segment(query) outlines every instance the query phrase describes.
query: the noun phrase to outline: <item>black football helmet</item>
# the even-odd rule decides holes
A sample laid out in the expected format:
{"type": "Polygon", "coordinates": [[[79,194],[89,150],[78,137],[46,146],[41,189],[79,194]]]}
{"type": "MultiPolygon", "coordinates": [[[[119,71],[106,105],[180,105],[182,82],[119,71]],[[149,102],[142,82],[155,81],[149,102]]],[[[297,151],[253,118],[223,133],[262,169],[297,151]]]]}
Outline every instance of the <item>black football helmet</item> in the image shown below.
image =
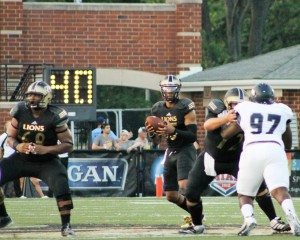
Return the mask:
{"type": "Polygon", "coordinates": [[[230,106],[231,103],[239,103],[248,100],[249,98],[247,94],[244,89],[236,87],[235,88],[229,89],[226,93],[224,97],[224,103],[227,109],[228,109],[232,108],[230,106]]]}
{"type": "Polygon", "coordinates": [[[161,87],[161,91],[163,99],[168,102],[175,102],[177,101],[179,97],[179,93],[181,88],[181,82],[179,78],[178,78],[174,75],[168,75],[163,79],[165,80],[160,81],[160,82],[159,86],[161,87]]]}
{"type": "Polygon", "coordinates": [[[260,84],[255,85],[253,89],[251,90],[251,94],[250,99],[251,101],[263,104],[270,104],[274,103],[275,99],[275,96],[274,91],[271,86],[265,83],[258,83],[260,84]]]}
{"type": "Polygon", "coordinates": [[[25,99],[26,103],[29,108],[38,109],[42,109],[47,108],[48,104],[51,102],[52,98],[52,91],[50,86],[46,83],[42,81],[38,81],[31,84],[30,85],[27,90],[25,94],[25,99]],[[34,94],[42,96],[40,97],[42,98],[38,101],[33,101],[28,98],[29,93],[30,94],[34,94]]]}

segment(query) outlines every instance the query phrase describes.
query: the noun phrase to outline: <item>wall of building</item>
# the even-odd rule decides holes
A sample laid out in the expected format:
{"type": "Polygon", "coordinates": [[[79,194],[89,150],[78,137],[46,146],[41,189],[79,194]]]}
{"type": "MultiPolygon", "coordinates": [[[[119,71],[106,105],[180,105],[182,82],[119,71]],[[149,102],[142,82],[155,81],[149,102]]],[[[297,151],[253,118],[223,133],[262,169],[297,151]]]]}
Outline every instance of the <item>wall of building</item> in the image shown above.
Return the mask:
{"type": "MultiPolygon", "coordinates": [[[[87,4],[22,2],[22,0],[0,0],[0,10],[1,26],[0,37],[1,53],[0,60],[1,64],[43,63],[54,64],[58,67],[82,67],[91,66],[99,68],[129,69],[164,75],[171,73],[177,74],[181,71],[189,69],[189,67],[200,66],[202,54],[201,49],[201,0],[166,0],[166,4],[87,4]]],[[[8,107],[4,104],[0,104],[0,109],[3,113],[0,118],[0,124],[8,118],[8,107]]]]}
{"type": "Polygon", "coordinates": [[[37,3],[28,2],[24,3],[19,0],[1,0],[1,8],[0,12],[2,20],[1,33],[1,63],[22,63],[26,62],[49,63],[65,67],[70,66],[74,67],[91,66],[98,68],[122,68],[163,74],[176,73],[191,66],[199,65],[201,60],[201,7],[200,0],[180,1],[168,1],[168,4],[111,4],[37,3]]]}
{"type": "MultiPolygon", "coordinates": [[[[202,57],[201,20],[201,0],[166,0],[166,4],[91,4],[22,2],[22,0],[0,0],[0,17],[1,21],[0,38],[0,64],[42,63],[53,64],[59,67],[82,67],[91,66],[104,69],[123,69],[134,70],[163,75],[170,73],[178,74],[181,70],[188,70],[189,67],[200,66],[202,57]]],[[[198,137],[202,147],[205,133],[202,126],[204,121],[205,110],[203,104],[203,92],[190,93],[192,100],[196,103],[198,123],[198,137]]],[[[300,95],[298,90],[284,90],[281,100],[290,106],[296,113],[299,121],[300,106],[299,101],[300,95]]],[[[5,122],[9,117],[8,113],[11,106],[6,103],[0,103],[0,124],[5,122]]]]}

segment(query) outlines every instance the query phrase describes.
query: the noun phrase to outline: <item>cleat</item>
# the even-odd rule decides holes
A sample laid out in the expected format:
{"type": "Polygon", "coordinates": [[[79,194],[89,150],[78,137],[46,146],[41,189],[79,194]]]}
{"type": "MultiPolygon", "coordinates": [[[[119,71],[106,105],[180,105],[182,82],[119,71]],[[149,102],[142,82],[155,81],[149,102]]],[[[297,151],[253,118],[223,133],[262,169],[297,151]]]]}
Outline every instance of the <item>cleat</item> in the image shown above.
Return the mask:
{"type": "Polygon", "coordinates": [[[299,219],[295,216],[291,214],[290,214],[286,216],[292,231],[293,235],[296,236],[300,236],[300,223],[299,219]]]}
{"type": "Polygon", "coordinates": [[[186,229],[180,229],[179,232],[181,234],[203,234],[205,229],[206,228],[202,225],[193,225],[188,228],[186,229]]]}
{"type": "Polygon", "coordinates": [[[6,216],[4,217],[0,217],[0,228],[3,228],[7,226],[12,223],[12,218],[11,220],[10,216],[6,216]]]}
{"type": "MultiPolygon", "coordinates": [[[[194,224],[193,224],[191,216],[185,216],[183,220],[184,220],[184,224],[180,226],[181,227],[179,228],[184,230],[190,228],[192,226],[194,226],[194,224]]],[[[204,222],[206,220],[203,214],[202,215],[202,222],[204,222]]]]}
{"type": "Polygon", "coordinates": [[[61,229],[61,235],[64,237],[71,237],[75,236],[75,232],[74,231],[69,224],[65,224],[67,225],[63,225],[61,229]]]}
{"type": "Polygon", "coordinates": [[[242,226],[239,232],[238,233],[239,236],[248,236],[250,234],[251,230],[255,228],[257,225],[255,218],[252,216],[248,217],[246,217],[242,226]]]}
{"type": "Polygon", "coordinates": [[[184,218],[184,222],[183,226],[182,224],[180,228],[184,230],[189,228],[193,226],[192,219],[190,216],[185,216],[184,218]]]}
{"type": "Polygon", "coordinates": [[[289,224],[284,222],[285,221],[282,221],[280,217],[275,217],[274,219],[270,221],[270,226],[274,231],[275,232],[277,233],[289,231],[291,230],[291,228],[289,224]]]}

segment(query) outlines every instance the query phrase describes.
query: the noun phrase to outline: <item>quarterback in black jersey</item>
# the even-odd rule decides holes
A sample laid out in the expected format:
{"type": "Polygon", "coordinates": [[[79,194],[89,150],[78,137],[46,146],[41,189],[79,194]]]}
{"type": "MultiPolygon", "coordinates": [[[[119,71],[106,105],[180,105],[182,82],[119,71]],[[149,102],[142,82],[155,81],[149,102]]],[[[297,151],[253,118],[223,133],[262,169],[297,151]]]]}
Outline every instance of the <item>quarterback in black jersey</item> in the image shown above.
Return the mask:
{"type": "MultiPolygon", "coordinates": [[[[31,84],[25,94],[25,101],[20,102],[11,110],[10,114],[12,118],[7,130],[8,138],[8,144],[16,151],[11,156],[3,159],[0,163],[0,184],[1,186],[9,181],[23,177],[35,177],[41,179],[52,189],[56,199],[61,218],[62,224],[61,232],[62,236],[74,235],[74,231],[70,227],[70,216],[73,205],[69,187],[67,173],[66,169],[58,158],[58,154],[72,151],[73,143],[70,131],[67,124],[68,119],[67,112],[63,109],[49,104],[52,98],[52,92],[50,86],[44,82],[39,81],[31,84]],[[62,143],[57,145],[58,140],[62,143]]],[[[4,227],[12,221],[5,210],[4,202],[4,198],[0,196],[0,227],[4,227]]]]}
{"type": "MultiPolygon", "coordinates": [[[[207,113],[204,127],[207,132],[204,145],[204,150],[197,158],[195,164],[189,174],[186,195],[188,208],[192,218],[192,222],[185,228],[180,230],[180,233],[191,234],[200,234],[204,232],[204,227],[202,222],[203,214],[203,208],[201,199],[201,195],[204,191],[217,175],[222,174],[230,174],[237,178],[239,160],[244,139],[244,134],[240,132],[228,139],[223,139],[220,132],[230,123],[236,121],[236,114],[233,108],[236,104],[245,100],[248,98],[245,91],[239,88],[234,88],[227,91],[223,101],[220,99],[215,99],[210,102],[207,108],[207,113]]],[[[290,230],[289,225],[282,222],[280,218],[276,217],[275,209],[268,191],[264,182],[260,188],[259,192],[256,199],[260,207],[266,214],[270,220],[270,225],[274,231],[282,232],[290,230]]]]}
{"type": "Polygon", "coordinates": [[[193,144],[197,139],[197,126],[195,108],[194,103],[189,99],[179,99],[178,97],[181,86],[180,80],[175,75],[168,75],[165,79],[160,82],[161,91],[164,101],[157,102],[152,108],[151,114],[161,118],[165,121],[166,125],[160,125],[159,129],[154,134],[154,129],[150,126],[146,126],[149,133],[153,137],[155,142],[159,137],[163,136],[167,138],[168,147],[165,152],[164,165],[164,170],[163,174],[164,178],[164,188],[167,200],[176,204],[184,210],[188,211],[186,204],[185,191],[187,182],[188,174],[192,167],[196,158],[196,150],[193,144]]]}

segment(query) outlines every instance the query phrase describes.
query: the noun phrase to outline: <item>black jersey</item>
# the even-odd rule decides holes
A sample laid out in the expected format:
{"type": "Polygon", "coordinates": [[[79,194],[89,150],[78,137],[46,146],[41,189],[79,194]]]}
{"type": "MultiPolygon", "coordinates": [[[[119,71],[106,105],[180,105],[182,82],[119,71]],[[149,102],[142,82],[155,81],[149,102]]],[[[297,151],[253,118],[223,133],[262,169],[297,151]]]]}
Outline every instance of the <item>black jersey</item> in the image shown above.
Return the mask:
{"type": "Polygon", "coordinates": [[[57,134],[55,131],[56,128],[64,125],[68,120],[67,112],[63,109],[59,107],[51,105],[48,105],[47,109],[37,118],[33,116],[32,112],[28,108],[24,102],[20,102],[10,112],[11,116],[18,120],[18,134],[17,138],[19,142],[31,142],[35,143],[39,145],[49,146],[57,144],[57,134]]]}
{"type": "MultiPolygon", "coordinates": [[[[165,121],[166,121],[170,122],[173,126],[180,130],[187,130],[185,124],[184,125],[185,118],[184,120],[185,115],[195,109],[195,105],[194,102],[189,99],[185,98],[186,99],[179,99],[177,103],[171,108],[167,108],[164,101],[160,101],[155,104],[152,108],[151,113],[156,116],[159,117],[165,121]]],[[[192,144],[192,142],[183,141],[183,139],[175,135],[168,135],[167,139],[168,145],[169,148],[173,148],[175,149],[192,144]]]]}
{"type": "MultiPolygon", "coordinates": [[[[228,162],[239,161],[239,157],[242,150],[244,138],[244,134],[243,133],[239,133],[227,140],[222,138],[221,133],[222,127],[221,127],[211,131],[207,131],[205,139],[204,144],[205,151],[211,155],[215,160],[217,162],[228,162]]],[[[214,112],[209,108],[207,108],[208,111],[206,116],[206,120],[213,118],[219,117],[224,115],[227,114],[227,110],[223,110],[222,112],[218,114],[219,113],[214,112]]],[[[224,108],[225,109],[225,105],[224,108]]]]}

